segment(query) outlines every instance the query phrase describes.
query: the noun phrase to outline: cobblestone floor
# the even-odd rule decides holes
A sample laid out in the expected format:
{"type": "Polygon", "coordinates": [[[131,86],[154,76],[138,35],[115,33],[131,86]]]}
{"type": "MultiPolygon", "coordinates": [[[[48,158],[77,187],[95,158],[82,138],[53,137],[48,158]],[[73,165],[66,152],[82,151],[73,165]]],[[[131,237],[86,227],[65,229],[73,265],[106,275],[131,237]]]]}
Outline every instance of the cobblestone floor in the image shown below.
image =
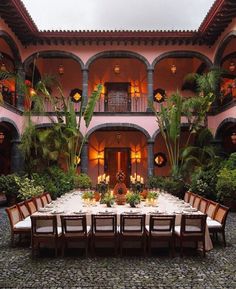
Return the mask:
{"type": "Polygon", "coordinates": [[[198,255],[188,255],[181,259],[178,255],[173,259],[165,255],[161,256],[157,254],[152,257],[140,257],[132,256],[118,257],[102,256],[94,258],[74,257],[56,258],[42,257],[35,260],[31,260],[31,250],[27,247],[18,246],[14,248],[10,247],[9,240],[10,240],[8,219],[3,208],[0,208],[0,288],[18,288],[77,289],[81,288],[106,289],[120,289],[125,288],[129,289],[154,288],[167,289],[171,288],[198,289],[216,289],[225,288],[236,289],[236,213],[229,214],[227,224],[227,240],[228,244],[227,248],[223,248],[220,242],[214,245],[214,250],[208,253],[205,259],[198,255]]]}

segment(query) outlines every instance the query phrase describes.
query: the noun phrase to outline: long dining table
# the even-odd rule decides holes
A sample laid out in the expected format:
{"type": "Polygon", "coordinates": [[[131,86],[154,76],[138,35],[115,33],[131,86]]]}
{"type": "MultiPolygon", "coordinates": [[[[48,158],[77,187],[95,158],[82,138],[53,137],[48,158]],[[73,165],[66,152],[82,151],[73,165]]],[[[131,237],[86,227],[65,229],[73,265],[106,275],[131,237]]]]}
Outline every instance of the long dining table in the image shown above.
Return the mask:
{"type": "MultiPolygon", "coordinates": [[[[86,214],[87,224],[91,226],[91,214],[107,214],[114,213],[118,215],[117,221],[117,225],[119,225],[120,218],[120,214],[125,213],[129,213],[136,214],[141,213],[146,215],[146,224],[150,224],[149,223],[150,214],[154,213],[165,214],[175,214],[176,216],[175,224],[176,226],[181,224],[181,218],[182,214],[203,214],[190,206],[190,204],[186,203],[182,200],[168,193],[160,193],[156,202],[154,206],[150,206],[147,202],[141,201],[139,205],[135,208],[131,208],[129,204],[121,205],[114,204],[113,206],[108,208],[105,204],[101,204],[94,201],[89,203],[84,201],[82,197],[83,192],[79,191],[75,191],[66,194],[51,203],[40,209],[33,215],[52,214],[58,215],[57,216],[58,223],[60,227],[60,215],[64,214],[67,215],[72,215],[84,213],[86,214]]],[[[206,225],[205,240],[205,247],[206,251],[210,251],[213,247],[208,228],[206,225]]]]}

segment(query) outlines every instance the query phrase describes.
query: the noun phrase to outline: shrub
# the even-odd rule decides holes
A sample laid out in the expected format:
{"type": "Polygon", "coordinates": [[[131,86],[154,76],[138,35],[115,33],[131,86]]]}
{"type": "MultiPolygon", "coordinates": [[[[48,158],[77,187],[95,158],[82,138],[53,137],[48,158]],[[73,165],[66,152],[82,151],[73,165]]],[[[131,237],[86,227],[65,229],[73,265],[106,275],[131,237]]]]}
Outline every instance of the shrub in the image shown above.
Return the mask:
{"type": "Polygon", "coordinates": [[[223,201],[228,198],[233,199],[231,200],[236,200],[236,169],[232,170],[225,167],[219,171],[217,184],[216,185],[217,193],[217,197],[219,201],[223,201]]]}
{"type": "Polygon", "coordinates": [[[26,177],[20,178],[15,176],[16,182],[19,186],[19,197],[24,200],[28,199],[29,198],[37,196],[43,193],[44,191],[44,187],[42,186],[37,185],[33,179],[30,179],[26,177]]]}
{"type": "Polygon", "coordinates": [[[19,193],[19,186],[17,182],[16,181],[16,177],[20,178],[15,174],[10,174],[8,175],[1,175],[0,178],[0,191],[5,193],[7,195],[5,196],[12,195],[18,195],[19,193]]]}
{"type": "Polygon", "coordinates": [[[90,177],[86,174],[84,173],[82,173],[74,177],[74,187],[77,188],[84,189],[88,189],[92,186],[92,182],[90,177]]]}
{"type": "Polygon", "coordinates": [[[149,189],[160,188],[160,189],[164,189],[164,187],[165,177],[157,176],[149,176],[147,181],[147,185],[149,189]]]}

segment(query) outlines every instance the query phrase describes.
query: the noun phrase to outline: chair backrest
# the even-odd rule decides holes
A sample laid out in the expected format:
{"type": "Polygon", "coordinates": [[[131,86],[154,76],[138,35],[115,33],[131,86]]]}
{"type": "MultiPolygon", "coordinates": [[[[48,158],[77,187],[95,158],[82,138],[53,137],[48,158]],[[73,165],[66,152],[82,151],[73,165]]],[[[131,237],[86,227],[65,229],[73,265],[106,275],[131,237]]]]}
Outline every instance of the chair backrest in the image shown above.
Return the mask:
{"type": "Polygon", "coordinates": [[[201,211],[204,215],[206,212],[206,210],[208,206],[208,200],[204,198],[201,198],[199,207],[199,211],[201,211]]]}
{"type": "Polygon", "coordinates": [[[44,208],[48,203],[49,203],[47,198],[45,194],[41,195],[40,199],[41,197],[41,202],[44,208]]]}
{"type": "Polygon", "coordinates": [[[189,202],[190,194],[191,194],[188,190],[186,193],[185,191],[184,200],[187,204],[189,202]]]}
{"type": "Polygon", "coordinates": [[[183,214],[181,218],[181,236],[186,236],[184,237],[191,236],[205,236],[206,220],[207,215],[203,214],[195,214],[193,215],[183,214]]]}
{"type": "Polygon", "coordinates": [[[32,236],[38,237],[47,236],[58,236],[57,223],[57,219],[56,215],[51,216],[47,215],[48,216],[39,215],[41,216],[34,215],[32,217],[31,215],[32,227],[32,236]]]}
{"type": "Polygon", "coordinates": [[[48,193],[45,193],[46,197],[47,197],[48,203],[51,203],[52,201],[50,193],[46,192],[48,193]]]}
{"type": "Polygon", "coordinates": [[[24,201],[17,204],[17,205],[23,219],[24,219],[29,216],[30,216],[30,212],[25,202],[24,201]]]}
{"type": "Polygon", "coordinates": [[[170,233],[174,234],[175,222],[176,215],[163,215],[151,214],[150,217],[149,225],[149,229],[150,233],[170,233]]]}
{"type": "Polygon", "coordinates": [[[18,205],[14,205],[8,208],[6,208],[6,212],[7,212],[11,227],[13,229],[15,224],[22,220],[22,217],[18,207],[16,206],[18,205]]]}
{"type": "Polygon", "coordinates": [[[65,237],[68,234],[70,234],[70,236],[74,234],[79,235],[77,234],[86,235],[87,233],[87,228],[86,215],[84,214],[80,214],[78,215],[61,215],[60,217],[61,219],[62,233],[65,237]]]}
{"type": "Polygon", "coordinates": [[[37,208],[36,207],[33,199],[31,199],[25,202],[28,208],[31,215],[37,211],[37,208]]]}
{"type": "Polygon", "coordinates": [[[208,202],[208,206],[206,210],[206,214],[211,218],[213,219],[215,216],[215,214],[218,208],[219,205],[220,204],[213,201],[209,200],[208,202]]]}
{"type": "Polygon", "coordinates": [[[101,215],[97,214],[93,214],[92,217],[92,233],[96,235],[96,233],[102,234],[101,233],[107,234],[105,233],[111,233],[116,234],[117,232],[117,215],[115,214],[103,214],[101,215]]]}
{"type": "Polygon", "coordinates": [[[35,197],[34,199],[37,210],[38,210],[43,207],[42,200],[41,202],[41,197],[35,197]]]}
{"type": "Polygon", "coordinates": [[[215,220],[222,224],[222,226],[225,226],[226,220],[229,210],[229,208],[222,205],[219,205],[214,217],[214,221],[215,220]]]}
{"type": "Polygon", "coordinates": [[[196,195],[194,200],[193,205],[194,208],[199,209],[200,201],[201,201],[201,197],[198,195],[196,195]]]}
{"type": "Polygon", "coordinates": [[[120,215],[120,229],[121,233],[142,233],[142,235],[145,231],[145,219],[146,215],[144,214],[126,214],[124,213],[120,215]]]}
{"type": "Polygon", "coordinates": [[[195,194],[191,192],[190,195],[189,199],[189,203],[192,207],[196,196],[195,194]]]}

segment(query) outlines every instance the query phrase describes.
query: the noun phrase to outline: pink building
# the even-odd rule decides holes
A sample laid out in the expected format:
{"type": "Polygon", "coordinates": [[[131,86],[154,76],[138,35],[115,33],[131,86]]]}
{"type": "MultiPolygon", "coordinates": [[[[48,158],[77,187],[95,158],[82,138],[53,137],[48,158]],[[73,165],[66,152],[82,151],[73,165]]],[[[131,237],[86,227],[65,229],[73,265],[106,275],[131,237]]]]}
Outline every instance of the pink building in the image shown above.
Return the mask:
{"type": "MultiPolygon", "coordinates": [[[[157,153],[166,154],[166,149],[153,113],[148,110],[148,100],[154,101],[158,110],[159,104],[155,98],[156,92],[164,90],[167,96],[178,89],[183,96],[193,93],[183,83],[184,77],[191,72],[204,73],[214,66],[225,69],[224,80],[220,87],[224,92],[220,102],[215,103],[206,121],[216,140],[227,153],[236,151],[236,144],[232,143],[231,137],[236,130],[236,91],[235,87],[236,69],[236,2],[228,0],[216,0],[197,31],[39,31],[21,1],[2,0],[0,4],[0,65],[2,70],[14,71],[27,80],[39,80],[46,73],[58,75],[62,84],[64,94],[69,96],[75,88],[82,92],[82,105],[86,103],[96,85],[102,83],[105,88],[96,107],[93,119],[87,130],[83,123],[81,133],[88,136],[88,141],[83,147],[80,170],[89,174],[95,183],[99,174],[109,173],[112,183],[118,169],[124,170],[127,176],[137,173],[145,179],[150,175],[168,175],[169,171],[168,158],[165,166],[156,166],[154,160],[157,153]]],[[[0,173],[7,173],[20,170],[22,165],[18,147],[24,127],[23,109],[27,104],[17,84],[5,82],[1,87],[4,103],[0,107],[0,173]]],[[[51,125],[49,116],[53,114],[49,105],[45,104],[48,111],[43,115],[34,115],[34,121],[38,128],[51,125]]],[[[186,135],[183,121],[183,140],[186,135]]],[[[58,91],[51,91],[56,97],[58,91]]]]}

